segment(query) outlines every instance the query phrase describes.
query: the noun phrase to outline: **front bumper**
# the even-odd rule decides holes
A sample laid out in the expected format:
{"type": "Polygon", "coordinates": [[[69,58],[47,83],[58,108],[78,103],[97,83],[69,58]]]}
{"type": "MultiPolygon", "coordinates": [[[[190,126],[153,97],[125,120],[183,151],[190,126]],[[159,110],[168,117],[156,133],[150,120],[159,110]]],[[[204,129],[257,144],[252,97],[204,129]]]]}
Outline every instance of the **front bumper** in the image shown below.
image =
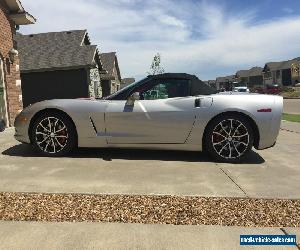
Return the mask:
{"type": "Polygon", "coordinates": [[[21,112],[16,118],[14,124],[15,130],[15,134],[14,136],[17,141],[24,143],[31,143],[30,140],[28,130],[29,132],[29,127],[30,121],[29,117],[25,114],[21,112]]]}
{"type": "Polygon", "coordinates": [[[22,143],[30,144],[31,143],[29,137],[27,136],[28,137],[18,134],[19,133],[15,133],[14,138],[18,141],[22,143]]]}

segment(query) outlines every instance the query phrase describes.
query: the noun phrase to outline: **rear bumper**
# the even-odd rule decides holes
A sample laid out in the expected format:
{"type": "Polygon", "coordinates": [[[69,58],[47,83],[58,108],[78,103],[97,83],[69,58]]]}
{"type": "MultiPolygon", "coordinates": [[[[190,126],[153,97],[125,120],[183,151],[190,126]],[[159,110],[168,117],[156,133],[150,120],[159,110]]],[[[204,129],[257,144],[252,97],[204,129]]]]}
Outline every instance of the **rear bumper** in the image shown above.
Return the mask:
{"type": "Polygon", "coordinates": [[[276,121],[272,120],[271,123],[270,129],[263,134],[260,135],[260,139],[259,144],[257,149],[260,150],[269,148],[273,147],[276,143],[280,128],[281,116],[280,117],[279,122],[277,119],[276,121]]]}
{"type": "Polygon", "coordinates": [[[276,144],[276,142],[280,129],[281,122],[282,116],[283,102],[283,98],[281,97],[277,97],[276,95],[274,102],[274,104],[272,108],[272,115],[271,119],[263,121],[261,125],[260,134],[260,139],[258,147],[259,150],[266,149],[272,147],[276,144]]]}
{"type": "Polygon", "coordinates": [[[271,148],[275,146],[277,141],[276,141],[270,146],[268,146],[260,148],[261,147],[255,148],[258,150],[262,150],[271,148]]]}

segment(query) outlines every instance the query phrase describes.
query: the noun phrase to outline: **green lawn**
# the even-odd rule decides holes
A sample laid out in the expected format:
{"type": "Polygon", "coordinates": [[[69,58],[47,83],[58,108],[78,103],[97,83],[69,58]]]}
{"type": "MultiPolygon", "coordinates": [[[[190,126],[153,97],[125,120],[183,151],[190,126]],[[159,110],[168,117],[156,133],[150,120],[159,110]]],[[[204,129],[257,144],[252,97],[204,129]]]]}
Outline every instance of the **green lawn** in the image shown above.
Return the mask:
{"type": "Polygon", "coordinates": [[[283,92],[282,91],[281,96],[289,98],[294,97],[294,98],[297,97],[299,98],[300,96],[300,91],[295,91],[293,92],[283,92]]]}
{"type": "Polygon", "coordinates": [[[282,119],[287,121],[294,122],[300,122],[300,115],[294,114],[288,114],[284,113],[282,119]]]}

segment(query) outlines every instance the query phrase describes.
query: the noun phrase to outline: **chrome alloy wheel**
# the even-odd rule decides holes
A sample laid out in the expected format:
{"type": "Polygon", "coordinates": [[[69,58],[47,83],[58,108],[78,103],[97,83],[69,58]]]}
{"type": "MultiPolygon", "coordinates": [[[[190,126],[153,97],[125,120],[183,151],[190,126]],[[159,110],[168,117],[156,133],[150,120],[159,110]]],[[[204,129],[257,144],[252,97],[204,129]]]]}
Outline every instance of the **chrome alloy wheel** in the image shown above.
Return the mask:
{"type": "Polygon", "coordinates": [[[41,150],[45,152],[50,154],[54,154],[59,152],[63,150],[66,146],[68,142],[68,137],[69,139],[67,127],[63,121],[55,117],[47,117],[37,124],[35,132],[35,137],[36,143],[41,150]]]}
{"type": "Polygon", "coordinates": [[[234,119],[227,119],[222,121],[214,128],[211,139],[213,147],[216,153],[221,157],[227,159],[235,159],[241,157],[248,148],[250,142],[250,138],[249,133],[246,127],[243,123],[238,120],[234,119]]]}

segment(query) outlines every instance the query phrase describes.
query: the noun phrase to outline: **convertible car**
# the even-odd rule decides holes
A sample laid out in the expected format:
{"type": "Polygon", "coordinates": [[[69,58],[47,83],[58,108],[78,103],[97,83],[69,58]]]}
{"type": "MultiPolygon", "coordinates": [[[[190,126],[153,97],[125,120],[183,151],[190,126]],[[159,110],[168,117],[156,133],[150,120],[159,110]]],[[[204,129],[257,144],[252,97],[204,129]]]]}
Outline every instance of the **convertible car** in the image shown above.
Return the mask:
{"type": "Polygon", "coordinates": [[[265,149],[271,147],[275,144],[279,132],[283,105],[283,98],[278,96],[233,92],[218,93],[195,76],[186,74],[168,73],[148,77],[138,82],[132,84],[105,98],[99,99],[59,99],[39,102],[27,107],[15,119],[15,137],[18,141],[31,144],[41,153],[47,156],[62,156],[68,154],[76,147],[123,148],[141,148],[145,149],[201,151],[206,152],[216,160],[226,162],[239,162],[251,150],[253,146],[257,149],[265,149]]]}

